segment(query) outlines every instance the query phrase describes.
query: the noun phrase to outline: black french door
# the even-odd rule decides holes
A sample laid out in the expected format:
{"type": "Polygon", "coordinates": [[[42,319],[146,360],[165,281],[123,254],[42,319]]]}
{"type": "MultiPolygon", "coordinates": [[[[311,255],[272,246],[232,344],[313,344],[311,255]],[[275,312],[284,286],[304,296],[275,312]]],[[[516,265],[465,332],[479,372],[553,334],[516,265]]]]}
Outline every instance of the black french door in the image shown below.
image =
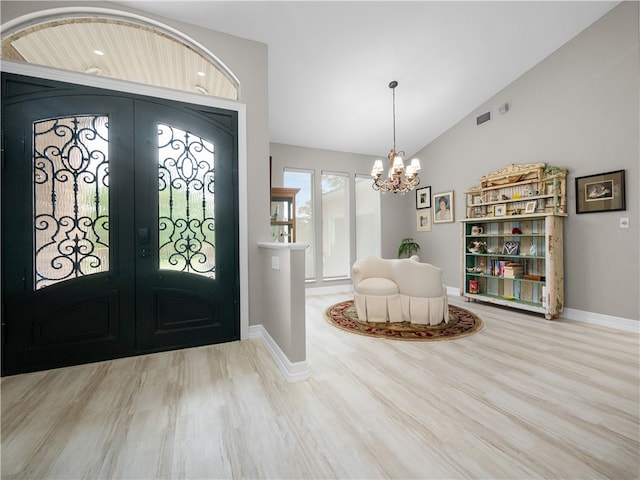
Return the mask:
{"type": "Polygon", "coordinates": [[[2,74],[2,118],[4,146],[2,180],[2,217],[3,375],[58,367],[150,352],[235,340],[239,338],[238,226],[237,199],[237,117],[235,112],[18,76],[2,74]]]}

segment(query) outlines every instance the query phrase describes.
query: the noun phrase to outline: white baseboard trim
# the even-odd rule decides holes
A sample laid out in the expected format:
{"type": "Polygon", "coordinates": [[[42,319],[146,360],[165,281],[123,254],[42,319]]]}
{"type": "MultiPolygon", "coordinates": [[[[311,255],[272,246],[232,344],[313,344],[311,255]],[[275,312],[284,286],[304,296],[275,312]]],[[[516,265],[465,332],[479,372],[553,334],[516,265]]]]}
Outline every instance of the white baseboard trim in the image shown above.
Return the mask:
{"type": "Polygon", "coordinates": [[[640,334],[640,321],[636,320],[596,313],[583,311],[569,308],[565,308],[561,316],[561,318],[587,323],[633,333],[640,334]]]}
{"type": "Polygon", "coordinates": [[[331,286],[323,287],[310,287],[305,289],[305,296],[312,296],[319,295],[328,294],[353,293],[353,284],[344,284],[342,285],[331,286]]]}
{"type": "Polygon", "coordinates": [[[249,328],[249,338],[259,338],[265,346],[274,361],[287,381],[290,383],[294,383],[307,380],[309,375],[309,369],[306,361],[292,363],[262,325],[251,325],[249,328]]]}
{"type": "Polygon", "coordinates": [[[446,286],[447,292],[447,294],[449,297],[454,296],[460,296],[460,289],[456,287],[446,286]]]}
{"type": "MultiPolygon", "coordinates": [[[[640,333],[640,321],[631,319],[584,311],[569,308],[565,308],[560,317],[566,319],[595,325],[633,333],[640,333]]],[[[460,295],[460,289],[456,287],[447,286],[448,297],[460,295]]]]}

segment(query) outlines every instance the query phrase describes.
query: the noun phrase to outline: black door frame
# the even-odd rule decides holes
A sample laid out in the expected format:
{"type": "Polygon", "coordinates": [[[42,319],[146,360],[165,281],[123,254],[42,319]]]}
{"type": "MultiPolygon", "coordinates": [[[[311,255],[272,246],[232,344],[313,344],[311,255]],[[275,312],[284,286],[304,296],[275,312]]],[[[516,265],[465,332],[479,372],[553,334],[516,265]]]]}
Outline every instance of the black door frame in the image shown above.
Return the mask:
{"type": "Polygon", "coordinates": [[[2,72],[35,77],[46,80],[51,80],[139,95],[163,100],[167,99],[190,104],[209,106],[237,112],[237,174],[236,178],[238,218],[239,223],[237,236],[239,301],[238,307],[240,340],[247,339],[249,335],[248,314],[248,276],[247,226],[246,219],[248,214],[246,180],[246,106],[240,103],[178,91],[168,91],[157,87],[136,85],[118,80],[88,77],[71,72],[52,71],[43,67],[7,62],[3,65],[2,72]]]}

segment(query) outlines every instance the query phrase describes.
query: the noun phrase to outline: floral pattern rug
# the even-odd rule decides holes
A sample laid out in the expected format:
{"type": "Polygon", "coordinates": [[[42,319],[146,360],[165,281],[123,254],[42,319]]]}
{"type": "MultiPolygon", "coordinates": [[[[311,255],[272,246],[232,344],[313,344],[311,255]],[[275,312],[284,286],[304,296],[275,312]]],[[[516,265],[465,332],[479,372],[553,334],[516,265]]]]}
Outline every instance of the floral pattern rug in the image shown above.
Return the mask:
{"type": "Polygon", "coordinates": [[[421,341],[448,340],[461,338],[479,332],[484,326],[482,321],[478,316],[467,310],[453,305],[449,305],[449,322],[433,326],[427,325],[413,324],[409,322],[385,323],[363,322],[359,321],[353,299],[330,306],[325,312],[325,316],[329,323],[341,329],[357,334],[398,340],[421,341]]]}

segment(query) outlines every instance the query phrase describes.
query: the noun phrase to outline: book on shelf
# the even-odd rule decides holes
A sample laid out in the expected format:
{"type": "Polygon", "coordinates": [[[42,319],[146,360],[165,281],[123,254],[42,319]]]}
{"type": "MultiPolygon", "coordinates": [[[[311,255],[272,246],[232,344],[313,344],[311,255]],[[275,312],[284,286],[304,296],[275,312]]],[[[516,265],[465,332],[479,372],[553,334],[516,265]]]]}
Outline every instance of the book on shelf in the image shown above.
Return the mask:
{"type": "Polygon", "coordinates": [[[492,275],[495,276],[503,276],[504,274],[504,270],[505,266],[509,263],[508,261],[500,260],[493,260],[493,258],[490,262],[490,270],[492,275]]]}
{"type": "Polygon", "coordinates": [[[523,265],[516,263],[508,263],[505,267],[504,265],[503,276],[506,278],[522,278],[524,273],[523,265]]]}

